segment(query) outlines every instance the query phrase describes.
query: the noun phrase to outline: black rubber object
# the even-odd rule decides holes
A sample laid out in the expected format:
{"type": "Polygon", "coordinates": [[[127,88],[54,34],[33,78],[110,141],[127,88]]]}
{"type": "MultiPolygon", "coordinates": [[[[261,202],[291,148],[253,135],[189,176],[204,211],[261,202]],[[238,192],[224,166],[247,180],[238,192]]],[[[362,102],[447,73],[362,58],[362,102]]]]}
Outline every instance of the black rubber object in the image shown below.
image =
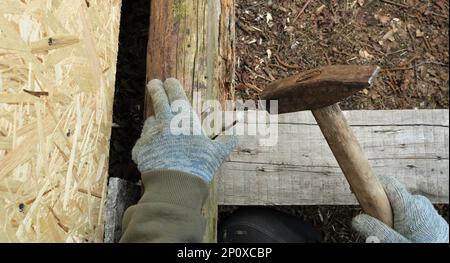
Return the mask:
{"type": "Polygon", "coordinates": [[[322,239],[320,233],[310,225],[298,218],[273,209],[262,207],[247,207],[239,209],[226,219],[220,223],[218,233],[218,243],[303,243],[320,242],[322,239]]]}

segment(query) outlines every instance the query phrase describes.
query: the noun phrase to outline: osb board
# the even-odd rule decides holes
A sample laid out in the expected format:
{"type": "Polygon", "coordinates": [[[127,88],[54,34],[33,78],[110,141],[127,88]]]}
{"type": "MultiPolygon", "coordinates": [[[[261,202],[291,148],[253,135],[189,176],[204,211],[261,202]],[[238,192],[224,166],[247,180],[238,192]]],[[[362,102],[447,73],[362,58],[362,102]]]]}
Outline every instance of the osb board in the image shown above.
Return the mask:
{"type": "Polygon", "coordinates": [[[98,242],[103,240],[103,226],[102,209],[104,201],[107,176],[110,131],[112,120],[112,105],[114,92],[121,0],[0,0],[0,242],[98,242]]]}

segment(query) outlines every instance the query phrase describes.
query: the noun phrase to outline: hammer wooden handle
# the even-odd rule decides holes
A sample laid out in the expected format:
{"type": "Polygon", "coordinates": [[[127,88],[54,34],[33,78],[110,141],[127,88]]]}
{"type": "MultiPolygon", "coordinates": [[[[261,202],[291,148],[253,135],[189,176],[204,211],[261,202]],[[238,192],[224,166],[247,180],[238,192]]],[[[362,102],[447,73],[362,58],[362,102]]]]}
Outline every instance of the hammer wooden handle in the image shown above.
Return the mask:
{"type": "Polygon", "coordinates": [[[364,212],[380,220],[389,226],[393,226],[393,217],[390,204],[386,194],[380,182],[373,172],[369,162],[362,150],[354,134],[348,125],[338,104],[318,109],[312,110],[314,116],[335,157],[347,180],[350,185],[352,192],[354,193],[364,212]]]}

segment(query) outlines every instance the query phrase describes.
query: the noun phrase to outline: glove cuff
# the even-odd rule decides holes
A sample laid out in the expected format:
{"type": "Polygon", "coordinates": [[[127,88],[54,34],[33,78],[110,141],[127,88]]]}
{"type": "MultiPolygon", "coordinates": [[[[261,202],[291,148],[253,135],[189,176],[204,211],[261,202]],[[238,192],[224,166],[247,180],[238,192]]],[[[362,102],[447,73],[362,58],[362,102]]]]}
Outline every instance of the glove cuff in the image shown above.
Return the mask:
{"type": "Polygon", "coordinates": [[[148,172],[142,173],[142,179],[145,191],[143,196],[140,202],[145,201],[156,203],[165,203],[177,205],[184,207],[191,208],[195,210],[200,210],[204,201],[207,197],[209,189],[209,185],[207,183],[197,176],[178,171],[172,170],[159,169],[148,172]]]}

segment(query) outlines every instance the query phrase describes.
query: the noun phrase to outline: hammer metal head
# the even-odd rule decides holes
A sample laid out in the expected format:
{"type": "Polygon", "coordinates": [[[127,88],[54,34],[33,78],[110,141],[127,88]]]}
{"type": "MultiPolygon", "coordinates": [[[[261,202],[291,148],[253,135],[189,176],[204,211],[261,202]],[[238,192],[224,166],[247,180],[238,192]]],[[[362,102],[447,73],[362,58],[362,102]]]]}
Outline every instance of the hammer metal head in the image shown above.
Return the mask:
{"type": "Polygon", "coordinates": [[[267,100],[278,100],[278,113],[286,113],[307,110],[311,110],[321,108],[332,105],[346,98],[363,89],[371,86],[373,80],[379,72],[380,68],[376,66],[344,65],[335,65],[331,66],[327,66],[307,71],[291,77],[271,83],[267,87],[261,94],[262,99],[267,100]]]}

